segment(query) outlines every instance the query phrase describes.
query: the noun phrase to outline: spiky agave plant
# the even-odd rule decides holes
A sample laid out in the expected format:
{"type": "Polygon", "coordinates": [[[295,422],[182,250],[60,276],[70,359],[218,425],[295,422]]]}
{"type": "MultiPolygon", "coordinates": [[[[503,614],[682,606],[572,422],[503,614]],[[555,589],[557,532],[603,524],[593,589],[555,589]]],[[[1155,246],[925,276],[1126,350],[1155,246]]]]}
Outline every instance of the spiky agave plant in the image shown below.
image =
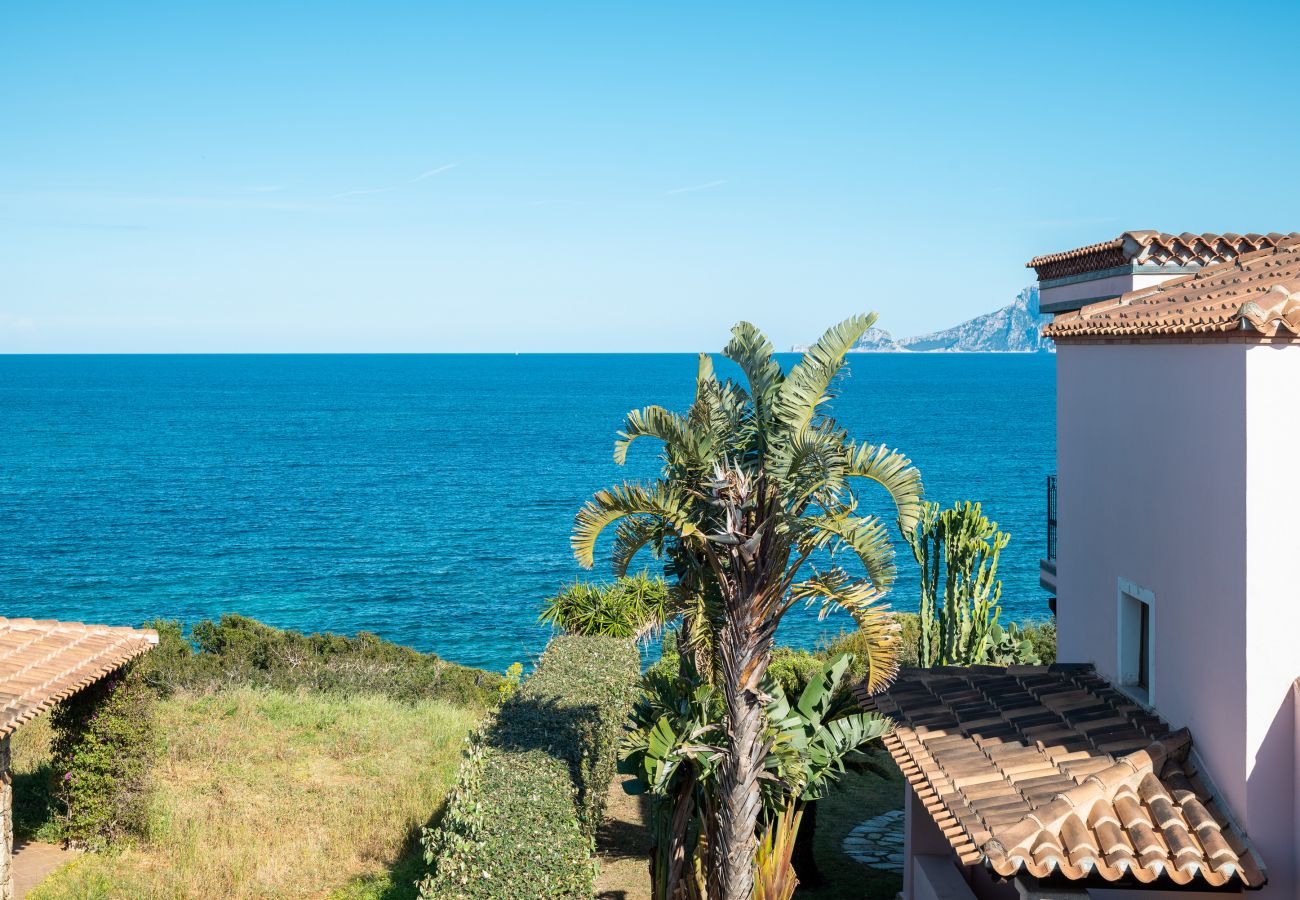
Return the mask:
{"type": "Polygon", "coordinates": [[[899,647],[895,627],[881,599],[894,580],[893,550],[883,521],[859,513],[856,485],[861,479],[882,486],[896,505],[900,527],[911,529],[923,503],[921,477],[902,453],[852,440],[825,410],[848,350],[875,321],[875,315],[856,316],[828,330],[786,375],[763,333],[748,323],[738,323],[723,354],[742,369],[747,385],[717,380],[709,355],[700,354],[694,402],[684,416],[654,405],[630,413],[615,446],[615,461],[623,463],[630,443],[647,436],[663,442],[661,477],[649,483],[627,483],[597,493],[577,514],[571,546],[581,565],[592,567],[596,540],[607,527],[617,526],[613,554],[615,574],[624,575],[632,558],[645,547],[667,555],[666,569],[676,580],[679,604],[686,611],[692,645],[706,646],[725,705],[726,752],[718,767],[718,819],[710,852],[722,900],[748,900],[753,896],[756,831],[761,805],[759,779],[765,758],[763,682],[777,626],[794,603],[804,601],[847,610],[871,639],[865,642],[868,686],[879,690],[896,674],[899,647]],[[866,577],[854,577],[837,564],[800,580],[800,574],[815,551],[830,549],[833,560],[844,550],[859,559],[866,577]]]}

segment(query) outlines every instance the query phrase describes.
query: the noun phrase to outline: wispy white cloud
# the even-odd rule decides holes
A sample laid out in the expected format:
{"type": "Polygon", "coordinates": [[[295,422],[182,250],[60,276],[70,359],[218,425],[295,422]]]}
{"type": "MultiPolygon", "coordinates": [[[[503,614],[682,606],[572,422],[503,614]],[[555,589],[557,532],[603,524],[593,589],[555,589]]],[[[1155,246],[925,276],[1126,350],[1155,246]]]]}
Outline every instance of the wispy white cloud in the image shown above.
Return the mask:
{"type": "Polygon", "coordinates": [[[715,180],[696,185],[681,187],[666,191],[666,195],[672,195],[693,192],[715,188],[728,183],[724,180],[715,180]]]}
{"type": "Polygon", "coordinates": [[[415,183],[440,174],[457,167],[459,163],[449,163],[427,171],[412,179],[409,183],[415,183]]]}
{"type": "Polygon", "coordinates": [[[349,197],[389,193],[403,186],[416,183],[441,174],[457,167],[459,163],[450,163],[428,170],[405,182],[401,185],[395,185],[384,187],[368,189],[348,190],[328,196],[324,199],[333,200],[349,197]]]}
{"type": "Polygon", "coordinates": [[[346,191],[331,195],[325,199],[338,199],[351,196],[379,194],[390,192],[396,189],[395,187],[385,187],[381,188],[353,190],[346,191]]]}

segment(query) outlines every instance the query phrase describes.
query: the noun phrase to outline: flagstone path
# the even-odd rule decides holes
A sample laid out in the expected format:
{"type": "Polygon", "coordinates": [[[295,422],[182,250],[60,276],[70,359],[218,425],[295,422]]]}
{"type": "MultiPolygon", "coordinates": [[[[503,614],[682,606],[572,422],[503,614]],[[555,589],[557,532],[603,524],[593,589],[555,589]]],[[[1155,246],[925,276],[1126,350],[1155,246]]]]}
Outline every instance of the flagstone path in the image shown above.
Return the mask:
{"type": "Polygon", "coordinates": [[[893,810],[865,821],[854,827],[842,841],[842,851],[858,862],[885,871],[902,873],[904,866],[904,809],[893,810]]]}

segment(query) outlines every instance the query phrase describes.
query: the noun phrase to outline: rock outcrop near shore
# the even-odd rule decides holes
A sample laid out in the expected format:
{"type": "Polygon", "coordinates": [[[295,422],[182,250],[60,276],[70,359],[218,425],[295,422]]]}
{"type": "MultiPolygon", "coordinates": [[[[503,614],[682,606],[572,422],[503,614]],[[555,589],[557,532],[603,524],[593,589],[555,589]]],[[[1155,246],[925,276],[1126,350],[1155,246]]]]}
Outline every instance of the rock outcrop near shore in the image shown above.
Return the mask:
{"type": "MultiPolygon", "coordinates": [[[[1051,320],[1051,316],[1039,313],[1038,286],[1034,284],[1023,289],[1012,303],[996,311],[973,318],[947,329],[919,336],[895,338],[885,329],[871,328],[855,345],[852,352],[1050,352],[1055,350],[1052,341],[1041,336],[1042,326],[1051,320]]],[[[792,350],[801,351],[806,347],[796,346],[792,350]]]]}

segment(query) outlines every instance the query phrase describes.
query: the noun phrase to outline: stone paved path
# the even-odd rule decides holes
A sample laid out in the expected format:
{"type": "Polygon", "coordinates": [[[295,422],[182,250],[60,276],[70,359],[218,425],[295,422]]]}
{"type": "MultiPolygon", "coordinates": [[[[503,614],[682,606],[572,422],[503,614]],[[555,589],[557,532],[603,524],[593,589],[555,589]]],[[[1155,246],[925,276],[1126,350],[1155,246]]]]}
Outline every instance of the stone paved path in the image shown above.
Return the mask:
{"type": "Polygon", "coordinates": [[[12,871],[14,882],[14,900],[20,900],[56,868],[80,855],[74,851],[68,851],[57,845],[31,841],[17,840],[15,844],[12,860],[12,871]]]}
{"type": "Polygon", "coordinates": [[[902,874],[904,866],[904,810],[900,809],[888,812],[865,821],[854,827],[842,842],[842,851],[855,860],[877,869],[902,874]]]}

